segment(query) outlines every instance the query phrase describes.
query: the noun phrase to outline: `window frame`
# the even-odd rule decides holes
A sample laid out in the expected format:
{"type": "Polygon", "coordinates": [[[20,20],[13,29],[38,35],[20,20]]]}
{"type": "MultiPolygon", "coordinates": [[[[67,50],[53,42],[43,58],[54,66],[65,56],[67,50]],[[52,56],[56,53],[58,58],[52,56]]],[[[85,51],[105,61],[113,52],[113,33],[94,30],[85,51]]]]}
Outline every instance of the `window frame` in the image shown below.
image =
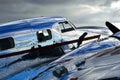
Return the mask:
{"type": "Polygon", "coordinates": [[[36,33],[37,39],[39,44],[39,42],[44,42],[48,40],[51,40],[52,38],[52,34],[51,29],[41,29],[43,30],[38,30],[36,33]],[[47,32],[48,36],[47,37],[45,32],[47,32]],[[38,32],[41,31],[41,33],[38,32]]]}
{"type": "Polygon", "coordinates": [[[66,32],[75,30],[74,27],[68,21],[60,22],[58,24],[59,24],[62,33],[65,33],[66,32]],[[70,28],[67,28],[65,27],[65,24],[68,24],[70,26],[70,28]],[[63,27],[61,28],[61,27],[63,27]],[[61,25],[62,25],[62,26],[61,25]],[[63,28],[63,29],[62,29],[63,28]]]}

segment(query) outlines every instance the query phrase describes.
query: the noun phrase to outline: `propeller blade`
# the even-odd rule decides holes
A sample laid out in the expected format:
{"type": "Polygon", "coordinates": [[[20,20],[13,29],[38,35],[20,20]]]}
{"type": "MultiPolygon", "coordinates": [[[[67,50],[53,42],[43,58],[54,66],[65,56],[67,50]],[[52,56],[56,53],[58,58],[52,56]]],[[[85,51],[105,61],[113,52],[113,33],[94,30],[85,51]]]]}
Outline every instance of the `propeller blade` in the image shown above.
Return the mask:
{"type": "Polygon", "coordinates": [[[111,22],[106,21],[106,25],[110,30],[113,34],[114,34],[120,31],[117,27],[110,23],[111,22]]]}
{"type": "Polygon", "coordinates": [[[82,40],[77,43],[77,47],[79,47],[82,43],[83,42],[85,37],[88,33],[86,32],[82,34],[79,38],[79,40],[82,40]]]}

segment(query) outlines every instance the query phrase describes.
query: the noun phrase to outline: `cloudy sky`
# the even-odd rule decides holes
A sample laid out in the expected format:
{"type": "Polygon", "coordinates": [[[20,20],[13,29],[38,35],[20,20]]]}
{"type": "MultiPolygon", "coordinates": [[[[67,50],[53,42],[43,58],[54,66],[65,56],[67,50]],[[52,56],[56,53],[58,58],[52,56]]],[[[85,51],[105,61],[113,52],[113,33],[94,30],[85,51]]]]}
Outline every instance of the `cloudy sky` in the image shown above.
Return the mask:
{"type": "Polygon", "coordinates": [[[43,16],[62,16],[67,18],[71,20],[74,24],[79,25],[89,25],[104,26],[104,23],[106,20],[109,21],[116,23],[119,23],[120,21],[120,0],[0,0],[0,23],[3,23],[18,20],[28,18],[38,17],[43,16]]]}

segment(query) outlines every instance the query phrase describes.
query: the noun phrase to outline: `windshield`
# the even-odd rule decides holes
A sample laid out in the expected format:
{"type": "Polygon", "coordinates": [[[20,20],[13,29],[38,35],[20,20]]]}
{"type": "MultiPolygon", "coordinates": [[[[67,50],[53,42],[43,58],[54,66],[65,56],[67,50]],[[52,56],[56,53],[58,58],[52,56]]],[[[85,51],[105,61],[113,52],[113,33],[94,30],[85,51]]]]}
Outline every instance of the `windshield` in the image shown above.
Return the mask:
{"type": "Polygon", "coordinates": [[[59,25],[62,33],[74,30],[74,29],[73,25],[72,25],[66,21],[64,22],[60,22],[59,25]]]}

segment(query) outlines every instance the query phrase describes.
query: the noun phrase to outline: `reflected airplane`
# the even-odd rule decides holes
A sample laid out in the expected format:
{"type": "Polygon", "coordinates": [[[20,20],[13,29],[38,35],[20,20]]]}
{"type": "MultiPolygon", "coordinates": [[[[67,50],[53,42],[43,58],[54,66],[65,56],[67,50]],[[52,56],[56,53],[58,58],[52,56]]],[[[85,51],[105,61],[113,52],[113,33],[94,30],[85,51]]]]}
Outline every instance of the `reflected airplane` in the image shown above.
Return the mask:
{"type": "Polygon", "coordinates": [[[33,77],[32,80],[40,80],[44,79],[45,80],[49,79],[54,80],[120,80],[120,45],[120,30],[112,24],[108,22],[106,22],[106,26],[111,30],[113,34],[111,36],[95,41],[88,42],[87,44],[83,45],[69,53],[64,55],[58,59],[54,61],[48,65],[47,66],[43,66],[43,68],[46,67],[48,68],[43,71],[40,71],[39,74],[35,74],[37,75],[33,77]],[[43,76],[46,75],[48,76],[43,76]]]}
{"type": "MultiPolygon", "coordinates": [[[[47,46],[51,47],[54,44],[59,43],[65,42],[77,39],[81,38],[79,37],[86,31],[83,31],[79,29],[76,28],[70,21],[65,18],[61,17],[42,17],[38,18],[28,19],[11,22],[5,24],[1,24],[0,27],[0,58],[4,58],[21,54],[23,54],[34,51],[34,50],[38,50],[40,48],[47,46]],[[49,46],[50,44],[51,46],[49,46]]],[[[79,41],[78,45],[77,43],[72,43],[68,45],[60,45],[56,47],[56,45],[54,48],[52,47],[52,50],[47,48],[49,50],[40,51],[41,54],[39,55],[43,55],[47,56],[47,55],[51,56],[55,56],[62,55],[78,47],[81,43],[79,41]],[[61,46],[63,47],[60,47],[61,46]]],[[[90,34],[86,35],[88,33],[86,33],[82,36],[87,38],[86,39],[90,40],[91,39],[95,39],[100,37],[100,35],[94,33],[88,32],[90,34]]]]}
{"type": "MultiPolygon", "coordinates": [[[[41,17],[39,18],[28,19],[11,22],[5,24],[1,24],[0,27],[0,60],[1,64],[0,65],[0,69],[3,69],[0,73],[1,74],[1,75],[0,79],[1,79],[11,75],[10,74],[16,73],[16,71],[12,70],[8,68],[8,74],[2,74],[1,73],[5,73],[3,72],[7,70],[5,70],[4,69],[13,65],[16,69],[17,71],[18,72],[32,65],[35,65],[41,63],[37,58],[40,58],[42,61],[41,57],[52,57],[54,58],[51,60],[57,59],[53,57],[59,56],[60,56],[73,50],[79,47],[82,43],[84,40],[84,43],[83,44],[87,42],[87,40],[92,40],[99,39],[100,37],[100,35],[96,33],[89,31],[87,31],[87,34],[83,29],[79,29],[74,26],[70,21],[65,18],[61,17],[41,17]],[[25,66],[26,66],[28,60],[29,65],[28,63],[27,67],[21,66],[22,67],[15,67],[17,63],[19,63],[18,64],[23,62],[25,66]],[[32,62],[30,65],[29,60],[33,60],[33,64],[32,62]]],[[[50,59],[49,59],[47,60],[42,62],[47,63],[51,61],[50,59]]]]}

